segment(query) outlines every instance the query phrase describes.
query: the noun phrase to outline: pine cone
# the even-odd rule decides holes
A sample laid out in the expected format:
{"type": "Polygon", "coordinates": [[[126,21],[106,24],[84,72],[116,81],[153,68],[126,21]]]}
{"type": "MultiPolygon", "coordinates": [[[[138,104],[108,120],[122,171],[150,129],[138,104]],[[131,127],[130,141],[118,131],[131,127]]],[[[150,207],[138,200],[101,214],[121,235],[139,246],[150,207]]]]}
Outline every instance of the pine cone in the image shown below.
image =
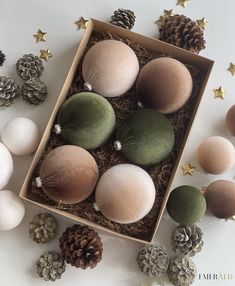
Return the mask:
{"type": "Polygon", "coordinates": [[[202,30],[196,22],[187,17],[183,15],[176,15],[165,17],[161,26],[159,30],[159,39],[166,42],[185,49],[190,51],[194,53],[199,53],[201,50],[205,49],[205,45],[206,41],[204,39],[204,35],[202,30]]]}
{"type": "Polygon", "coordinates": [[[41,277],[46,281],[56,281],[56,280],[61,278],[62,274],[65,272],[65,267],[66,269],[65,263],[62,257],[59,253],[52,251],[45,253],[41,255],[36,264],[37,274],[41,277]]]}
{"type": "Polygon", "coordinates": [[[10,78],[4,76],[0,76],[0,106],[9,106],[13,103],[14,103],[16,98],[20,95],[20,90],[18,86],[14,80],[10,78]]]}
{"type": "Polygon", "coordinates": [[[32,54],[26,54],[16,62],[16,69],[17,73],[23,80],[27,80],[31,78],[31,77],[35,77],[40,78],[44,69],[42,60],[37,56],[35,56],[32,54]]]}
{"type": "Polygon", "coordinates": [[[204,243],[202,239],[203,235],[202,231],[198,226],[194,225],[189,226],[183,225],[178,225],[173,232],[172,237],[172,242],[173,248],[178,254],[182,254],[192,256],[201,251],[202,248],[204,243]]]}
{"type": "Polygon", "coordinates": [[[87,267],[93,268],[101,261],[102,257],[102,253],[103,251],[101,239],[96,231],[86,226],[74,225],[74,226],[67,228],[60,238],[60,247],[62,255],[66,262],[70,264],[79,268],[84,269],[89,268],[87,267]]]}
{"type": "Polygon", "coordinates": [[[194,263],[189,257],[185,256],[178,256],[170,260],[169,268],[168,269],[168,276],[171,283],[176,286],[187,286],[191,285],[194,281],[197,273],[196,267],[194,263]]]}
{"type": "Polygon", "coordinates": [[[43,102],[46,98],[48,93],[47,88],[44,82],[42,82],[39,78],[33,77],[28,80],[22,85],[22,96],[25,101],[31,104],[37,105],[43,102]]]}
{"type": "Polygon", "coordinates": [[[2,66],[5,60],[5,54],[1,52],[3,51],[0,50],[0,66],[2,66]]]}
{"type": "Polygon", "coordinates": [[[163,273],[166,272],[168,267],[169,261],[167,254],[164,248],[160,246],[154,245],[147,245],[145,248],[138,253],[137,260],[140,271],[141,271],[146,275],[150,277],[154,277],[159,276],[163,273]]]}
{"type": "Polygon", "coordinates": [[[115,11],[114,10],[114,14],[111,18],[110,24],[111,23],[114,25],[119,26],[126,29],[131,30],[133,27],[135,23],[135,19],[136,17],[133,11],[125,9],[119,9],[115,11]]]}
{"type": "Polygon", "coordinates": [[[33,219],[29,225],[29,232],[30,236],[35,242],[40,243],[47,243],[54,239],[56,237],[58,230],[58,225],[56,219],[51,214],[47,213],[42,213],[35,215],[33,219]]]}

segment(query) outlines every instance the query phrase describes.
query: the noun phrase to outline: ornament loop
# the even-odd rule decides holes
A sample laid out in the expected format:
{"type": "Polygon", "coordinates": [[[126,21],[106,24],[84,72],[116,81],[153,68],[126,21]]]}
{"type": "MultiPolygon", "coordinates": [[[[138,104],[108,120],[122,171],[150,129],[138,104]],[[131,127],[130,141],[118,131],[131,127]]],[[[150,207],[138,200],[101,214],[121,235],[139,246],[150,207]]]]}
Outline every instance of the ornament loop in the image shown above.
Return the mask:
{"type": "Polygon", "coordinates": [[[42,181],[40,177],[36,177],[35,179],[36,185],[38,188],[42,188],[42,181]]]}
{"type": "Polygon", "coordinates": [[[118,151],[122,150],[122,145],[120,141],[116,140],[114,143],[114,148],[118,151]]]}
{"type": "Polygon", "coordinates": [[[84,84],[84,90],[87,91],[92,91],[92,85],[90,83],[86,82],[84,84]]]}
{"type": "Polygon", "coordinates": [[[57,123],[54,127],[54,130],[57,135],[61,134],[62,129],[60,125],[58,124],[57,123]]]}

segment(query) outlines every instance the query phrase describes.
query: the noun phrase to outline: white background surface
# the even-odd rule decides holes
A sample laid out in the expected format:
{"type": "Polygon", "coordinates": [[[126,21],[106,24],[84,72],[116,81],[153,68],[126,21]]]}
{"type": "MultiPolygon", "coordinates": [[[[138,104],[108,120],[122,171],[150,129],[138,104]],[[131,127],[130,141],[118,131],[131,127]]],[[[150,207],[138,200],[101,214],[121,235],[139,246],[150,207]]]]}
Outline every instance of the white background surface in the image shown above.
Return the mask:
{"type": "MultiPolygon", "coordinates": [[[[114,1],[106,0],[62,0],[53,1],[25,0],[0,0],[0,49],[6,53],[7,59],[0,71],[0,75],[13,77],[21,84],[20,80],[15,71],[15,64],[18,58],[27,53],[39,55],[40,49],[50,48],[54,56],[45,65],[43,80],[47,83],[50,95],[44,104],[34,107],[24,103],[21,99],[9,108],[0,108],[0,131],[9,120],[17,116],[26,116],[36,121],[43,132],[55,102],[63,84],[77,47],[84,31],[77,31],[74,22],[82,16],[86,18],[92,17],[105,21],[109,19],[115,9],[120,8],[128,8],[135,11],[137,18],[134,31],[153,37],[157,37],[157,28],[153,23],[162,14],[164,9],[174,9],[174,13],[182,13],[194,19],[200,19],[205,16],[209,23],[206,33],[207,49],[200,54],[215,60],[215,65],[203,99],[181,163],[190,162],[198,168],[193,177],[182,175],[182,169],[178,170],[174,186],[182,184],[189,184],[201,187],[219,178],[226,178],[232,180],[235,174],[235,169],[221,176],[206,176],[200,169],[195,158],[195,150],[203,138],[212,135],[221,135],[227,137],[235,144],[235,139],[228,135],[223,121],[227,110],[234,103],[235,89],[235,79],[226,70],[230,62],[235,62],[234,12],[235,8],[235,0],[191,0],[186,9],[176,5],[176,0],[164,0],[160,1],[152,0],[118,0],[114,1]],[[221,85],[228,92],[224,101],[213,98],[213,89],[221,85]],[[37,44],[32,36],[39,28],[48,33],[46,42],[41,42],[37,44]]],[[[107,286],[134,286],[139,285],[148,279],[137,271],[136,256],[142,245],[101,233],[104,246],[103,261],[93,270],[84,271],[68,266],[61,280],[57,281],[54,285],[107,286]]],[[[35,273],[34,264],[40,254],[47,250],[58,250],[58,240],[43,246],[32,242],[28,235],[28,224],[32,217],[41,210],[30,204],[26,204],[26,215],[22,224],[16,229],[9,232],[0,233],[0,286],[40,286],[53,284],[39,279],[35,273]]],[[[205,245],[202,252],[193,258],[198,268],[198,273],[224,274],[229,273],[234,276],[232,280],[207,281],[197,279],[193,285],[235,285],[235,268],[234,264],[235,250],[235,222],[218,220],[208,215],[199,224],[204,231],[205,245]]],[[[18,193],[33,157],[14,157],[15,168],[13,176],[7,188],[18,193]]],[[[170,239],[171,233],[176,225],[165,214],[154,242],[165,245],[171,255],[170,239]]],[[[60,233],[68,226],[73,225],[72,221],[56,216],[59,220],[60,233]]]]}

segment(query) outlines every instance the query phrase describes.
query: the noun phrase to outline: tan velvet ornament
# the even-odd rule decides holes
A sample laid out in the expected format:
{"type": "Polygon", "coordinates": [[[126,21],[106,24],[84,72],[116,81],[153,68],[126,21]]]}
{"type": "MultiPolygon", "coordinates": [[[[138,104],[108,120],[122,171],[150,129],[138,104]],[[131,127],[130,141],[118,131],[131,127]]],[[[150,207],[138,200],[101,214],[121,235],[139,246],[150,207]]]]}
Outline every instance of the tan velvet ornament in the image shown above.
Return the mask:
{"type": "Polygon", "coordinates": [[[165,113],[172,113],[180,109],[186,103],[190,96],[192,92],[193,87],[193,83],[191,75],[189,71],[184,64],[175,59],[164,57],[155,59],[147,63],[141,70],[137,80],[136,90],[140,101],[145,107],[153,108],[160,112],[165,113]]]}
{"type": "Polygon", "coordinates": [[[139,63],[137,57],[132,49],[126,44],[116,40],[104,40],[92,46],[85,56],[82,67],[82,71],[83,77],[85,81],[85,85],[86,89],[94,91],[106,97],[114,97],[119,96],[127,92],[134,84],[136,80],[137,76],[139,72],[139,63]]]}
{"type": "Polygon", "coordinates": [[[209,185],[206,189],[205,193],[205,197],[207,202],[207,206],[209,210],[215,217],[220,218],[229,218],[235,215],[235,184],[232,182],[225,180],[217,180],[209,185]]]}
{"type": "Polygon", "coordinates": [[[90,154],[89,152],[82,148],[71,145],[64,145],[53,150],[46,156],[41,165],[40,170],[39,177],[36,178],[36,183],[37,187],[40,187],[49,198],[60,203],[71,204],[78,203],[86,199],[93,191],[98,179],[98,167],[94,158],[90,154]]]}
{"type": "Polygon", "coordinates": [[[199,146],[197,151],[197,155],[198,161],[200,165],[207,173],[216,174],[221,174],[232,168],[235,162],[235,151],[234,147],[230,141],[223,137],[219,136],[213,136],[206,138],[199,146]]]}
{"type": "Polygon", "coordinates": [[[231,135],[235,136],[235,105],[233,105],[228,111],[226,115],[226,125],[228,130],[231,134],[231,135]]]}
{"type": "Polygon", "coordinates": [[[108,169],[101,177],[96,187],[95,200],[96,200],[95,207],[98,210],[106,217],[111,220],[118,223],[125,224],[133,223],[138,221],[148,214],[154,204],[155,196],[155,189],[153,181],[147,172],[143,169],[135,165],[129,164],[119,164],[108,169]]]}

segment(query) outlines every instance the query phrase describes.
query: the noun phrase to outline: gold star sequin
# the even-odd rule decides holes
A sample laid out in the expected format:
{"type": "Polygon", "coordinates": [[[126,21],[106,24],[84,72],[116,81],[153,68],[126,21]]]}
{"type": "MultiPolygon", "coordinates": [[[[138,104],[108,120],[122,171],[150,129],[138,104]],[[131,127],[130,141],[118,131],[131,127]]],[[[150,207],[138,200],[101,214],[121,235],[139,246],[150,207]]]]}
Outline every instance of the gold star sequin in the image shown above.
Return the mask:
{"type": "Polygon", "coordinates": [[[78,30],[82,29],[86,29],[88,25],[89,21],[89,20],[84,19],[84,17],[82,17],[77,21],[74,23],[78,26],[78,30]]]}
{"type": "Polygon", "coordinates": [[[230,65],[228,69],[226,70],[229,71],[232,75],[233,77],[235,74],[235,64],[231,63],[230,64],[230,65]]]}
{"type": "Polygon", "coordinates": [[[214,89],[214,98],[217,98],[224,99],[225,95],[225,90],[221,87],[223,86],[218,87],[220,88],[214,89]]]}
{"type": "Polygon", "coordinates": [[[173,9],[169,10],[165,10],[164,8],[164,16],[169,17],[167,16],[172,16],[173,14],[173,9]]]}
{"type": "Polygon", "coordinates": [[[164,21],[164,16],[160,16],[158,20],[155,21],[155,24],[160,28],[162,24],[164,21]]]}
{"type": "Polygon", "coordinates": [[[196,167],[192,166],[190,163],[186,163],[186,164],[182,166],[183,174],[186,175],[191,175],[192,177],[194,170],[195,172],[196,167]]]}
{"type": "Polygon", "coordinates": [[[40,56],[41,59],[43,59],[48,62],[49,58],[53,57],[52,53],[51,53],[50,49],[45,49],[47,50],[40,50],[41,55],[40,56]]]}
{"type": "Polygon", "coordinates": [[[203,30],[205,30],[208,24],[208,21],[204,18],[206,17],[201,18],[203,19],[197,20],[196,21],[199,27],[203,30]]]}
{"type": "Polygon", "coordinates": [[[187,4],[188,4],[189,0],[177,0],[177,4],[175,5],[179,5],[183,7],[184,8],[186,8],[187,4]]]}
{"type": "Polygon", "coordinates": [[[39,28],[36,35],[35,33],[33,36],[36,40],[37,43],[41,41],[46,41],[46,36],[47,32],[42,32],[39,28]]]}

